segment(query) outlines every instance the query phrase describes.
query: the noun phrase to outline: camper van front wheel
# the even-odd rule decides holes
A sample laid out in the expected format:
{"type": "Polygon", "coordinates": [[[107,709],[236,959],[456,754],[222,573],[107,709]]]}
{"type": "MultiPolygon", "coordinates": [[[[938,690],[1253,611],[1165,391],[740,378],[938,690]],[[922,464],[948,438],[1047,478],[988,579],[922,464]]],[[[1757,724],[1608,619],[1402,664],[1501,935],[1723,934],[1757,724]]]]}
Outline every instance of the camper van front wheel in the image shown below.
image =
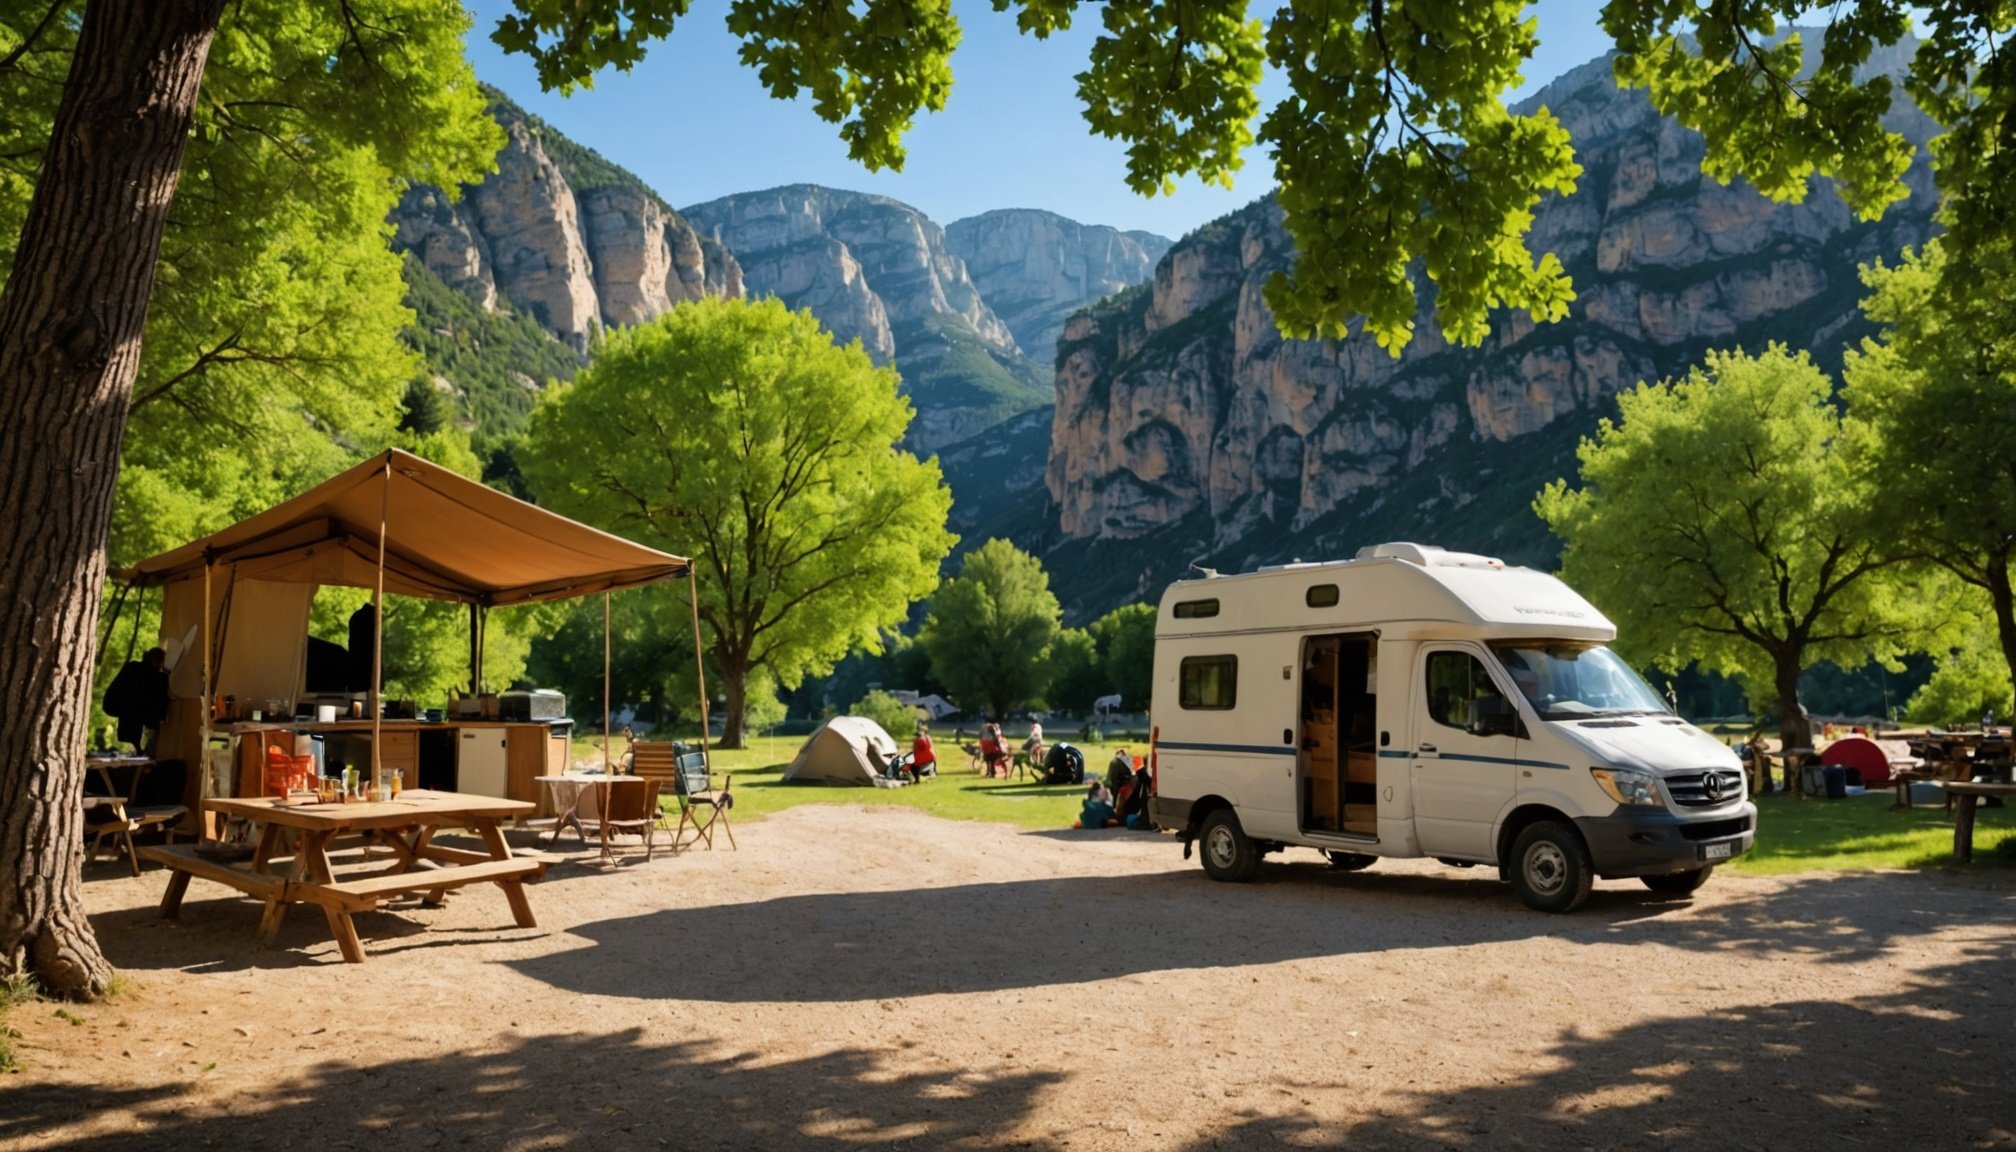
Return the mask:
{"type": "Polygon", "coordinates": [[[1523,829],[1514,842],[1512,854],[1512,879],[1515,890],[1528,907],[1544,912],[1564,913],[1572,911],[1587,898],[1593,881],[1592,868],[1586,847],[1571,826],[1555,821],[1539,821],[1523,829]]]}
{"type": "Polygon", "coordinates": [[[1202,860],[1205,871],[1214,881],[1243,882],[1251,879],[1257,871],[1260,860],[1260,851],[1244,833],[1234,812],[1228,808],[1220,808],[1207,816],[1201,830],[1202,860]]]}

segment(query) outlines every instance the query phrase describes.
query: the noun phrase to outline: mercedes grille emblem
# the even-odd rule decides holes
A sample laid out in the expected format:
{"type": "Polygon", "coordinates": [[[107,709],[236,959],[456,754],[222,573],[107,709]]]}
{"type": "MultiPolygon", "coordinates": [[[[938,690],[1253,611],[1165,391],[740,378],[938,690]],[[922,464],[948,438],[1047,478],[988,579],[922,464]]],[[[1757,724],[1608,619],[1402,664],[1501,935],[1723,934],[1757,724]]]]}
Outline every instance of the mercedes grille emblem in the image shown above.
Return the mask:
{"type": "Polygon", "coordinates": [[[1719,774],[1710,772],[1704,773],[1702,785],[1705,795],[1711,802],[1721,799],[1724,786],[1719,774]]]}

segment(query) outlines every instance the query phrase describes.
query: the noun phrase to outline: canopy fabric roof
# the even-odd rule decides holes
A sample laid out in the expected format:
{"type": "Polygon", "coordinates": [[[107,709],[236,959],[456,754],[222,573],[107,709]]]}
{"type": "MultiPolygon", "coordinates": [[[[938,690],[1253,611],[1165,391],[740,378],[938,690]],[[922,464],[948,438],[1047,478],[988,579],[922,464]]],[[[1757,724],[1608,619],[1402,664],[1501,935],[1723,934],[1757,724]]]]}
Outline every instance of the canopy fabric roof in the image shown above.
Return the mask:
{"type": "Polygon", "coordinates": [[[211,535],[139,563],[123,575],[137,585],[163,584],[200,574],[206,563],[235,566],[238,579],[372,588],[376,582],[381,516],[384,524],[384,580],[387,593],[492,606],[559,599],[642,585],[688,574],[688,560],[639,545],[514,498],[402,450],[390,449],[283,503],[211,535]]]}

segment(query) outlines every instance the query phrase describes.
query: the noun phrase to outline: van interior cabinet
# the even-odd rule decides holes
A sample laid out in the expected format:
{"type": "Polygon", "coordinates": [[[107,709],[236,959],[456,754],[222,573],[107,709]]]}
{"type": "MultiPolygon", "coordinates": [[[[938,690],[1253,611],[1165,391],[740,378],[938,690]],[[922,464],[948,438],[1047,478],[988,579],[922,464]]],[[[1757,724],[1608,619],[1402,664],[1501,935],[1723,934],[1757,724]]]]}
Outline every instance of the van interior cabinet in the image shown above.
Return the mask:
{"type": "Polygon", "coordinates": [[[465,727],[460,729],[456,790],[463,793],[499,797],[509,796],[509,782],[507,748],[507,729],[500,727],[465,727]]]}
{"type": "Polygon", "coordinates": [[[1370,836],[1376,834],[1376,750],[1372,741],[1376,698],[1371,689],[1373,635],[1317,636],[1305,641],[1301,701],[1302,828],[1312,831],[1328,831],[1370,836]]]}

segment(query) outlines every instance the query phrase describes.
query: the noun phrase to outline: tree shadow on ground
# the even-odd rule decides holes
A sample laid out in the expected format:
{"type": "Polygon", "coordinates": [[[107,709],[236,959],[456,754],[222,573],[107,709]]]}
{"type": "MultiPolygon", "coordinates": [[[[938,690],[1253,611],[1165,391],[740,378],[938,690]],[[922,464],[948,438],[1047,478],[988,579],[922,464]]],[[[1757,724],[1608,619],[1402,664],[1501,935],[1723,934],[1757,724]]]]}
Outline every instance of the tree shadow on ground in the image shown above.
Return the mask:
{"type": "MultiPolygon", "coordinates": [[[[1844,1003],[1815,999],[1669,1016],[1601,1035],[1567,1031],[1544,1053],[1521,1060],[1481,1051],[1477,1059],[1494,1073],[1488,1086],[1441,1094],[1396,1087],[1372,1065],[1321,1058],[1299,1062],[1292,1087],[1304,1099],[1336,1094],[1377,1101],[1369,1113],[1339,1122],[1309,1110],[1245,1118],[1196,1140],[1191,1148],[1344,1146],[1358,1152],[1392,1149],[1492,1150],[1510,1148],[1655,1150],[2016,1148],[2016,1077],[2011,1077],[2010,1026],[2016,1010],[2008,939],[1976,946],[1963,963],[1910,974],[1895,994],[1844,1003]]],[[[1591,994],[1631,995],[1630,982],[1620,980],[1591,994]]]]}
{"type": "Polygon", "coordinates": [[[1067,1147],[1302,1148],[1487,1150],[1527,1148],[1615,1149],[1998,1148],[2016,1144],[2016,1093],[2009,1070],[2009,1021],[2016,1016],[2007,935],[1973,944],[1960,962],[1903,976],[1895,993],[1846,1003],[1810,998],[1758,1007],[1687,1012],[1670,989],[1592,978],[1589,994],[1641,998],[1651,1019],[1604,1035],[1568,1029],[1537,1055],[1478,1051],[1464,1091],[1422,1090],[1381,1065],[1390,1053],[1349,1054],[1303,1026],[1283,1025],[1277,1086],[1305,1103],[1291,1110],[1195,1111],[1195,1100],[1162,1100],[1154,1083],[1136,1087],[1130,1102],[1160,1118],[1165,1140],[1095,1128],[1103,1102],[1081,1098],[1068,1073],[1042,1069],[992,1073],[946,1069],[903,1042],[877,1051],[849,1048],[789,1059],[692,1043],[649,1044],[636,1029],[601,1035],[544,1035],[503,1040],[497,1047],[393,1060],[324,1063],[243,1094],[220,1097],[186,1081],[137,1090],[14,1078],[0,1082],[0,1147],[139,1152],[168,1148],[368,1148],[378,1152],[444,1147],[512,1149],[1018,1147],[1060,1152],[1067,1147]]]}
{"type": "Polygon", "coordinates": [[[573,926],[570,934],[592,941],[590,946],[507,963],[526,974],[565,991],[622,997],[694,999],[723,1002],[844,1002],[947,993],[985,992],[1073,983],[1092,972],[1110,978],[1155,971],[1270,964],[1306,958],[1394,952],[1543,937],[1559,941],[1566,961],[1578,946],[1607,943],[1661,944],[1706,953],[1755,950],[1845,964],[1879,956],[1923,932],[1963,924],[2016,931],[2016,904],[1963,883],[1941,886],[1910,876],[1816,877],[1764,895],[1699,902],[1656,897],[1635,886],[1605,886],[1574,916],[1548,916],[1527,910],[1485,869],[1449,874],[1338,872],[1319,864],[1275,865],[1250,885],[1215,884],[1195,870],[1118,878],[1051,879],[795,896],[743,903],[667,909],[573,926]],[[659,959],[675,952],[708,955],[723,977],[696,988],[659,959]]]}
{"type": "Polygon", "coordinates": [[[207,1146],[234,1148],[412,1148],[855,1147],[906,1142],[917,1148],[981,1144],[1027,1120],[1039,1092],[1062,1077],[1037,1071],[996,1074],[928,1072],[902,1055],[850,1049],[780,1062],[751,1051],[723,1053],[693,1044],[650,1045],[634,1030],[605,1034],[526,1037],[502,1049],[360,1063],[326,1063],[221,1102],[187,1083],[137,1089],[17,1081],[0,1086],[0,1147],[136,1152],[207,1146]],[[92,1132],[92,1122],[117,1115],[125,1132],[92,1132]]]}

